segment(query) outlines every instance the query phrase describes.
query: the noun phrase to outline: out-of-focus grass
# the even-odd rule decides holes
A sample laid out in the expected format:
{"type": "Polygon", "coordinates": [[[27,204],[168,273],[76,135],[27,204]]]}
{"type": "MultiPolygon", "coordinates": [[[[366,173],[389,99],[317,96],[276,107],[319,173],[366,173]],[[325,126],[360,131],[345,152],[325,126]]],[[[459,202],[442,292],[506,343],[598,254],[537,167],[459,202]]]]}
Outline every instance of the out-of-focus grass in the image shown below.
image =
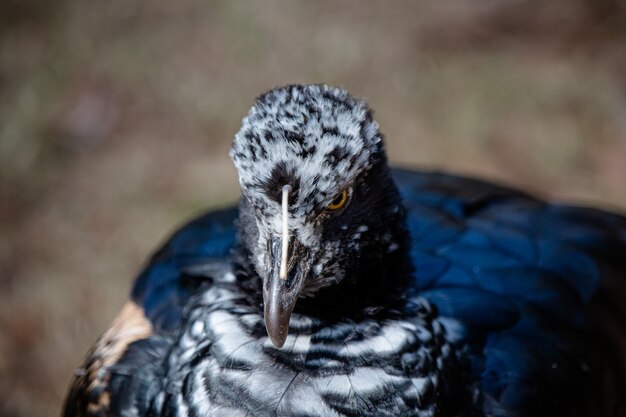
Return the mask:
{"type": "Polygon", "coordinates": [[[620,209],[626,208],[626,59],[624,14],[617,1],[493,2],[412,2],[366,3],[353,1],[291,2],[120,0],[96,3],[72,0],[35,2],[11,0],[0,5],[0,388],[0,416],[56,416],[75,365],[124,302],[133,277],[151,251],[183,220],[205,209],[226,204],[237,199],[236,177],[227,155],[229,144],[254,97],[275,85],[297,82],[322,82],[345,86],[356,95],[368,98],[385,133],[392,162],[453,170],[514,184],[547,196],[620,209]]]}

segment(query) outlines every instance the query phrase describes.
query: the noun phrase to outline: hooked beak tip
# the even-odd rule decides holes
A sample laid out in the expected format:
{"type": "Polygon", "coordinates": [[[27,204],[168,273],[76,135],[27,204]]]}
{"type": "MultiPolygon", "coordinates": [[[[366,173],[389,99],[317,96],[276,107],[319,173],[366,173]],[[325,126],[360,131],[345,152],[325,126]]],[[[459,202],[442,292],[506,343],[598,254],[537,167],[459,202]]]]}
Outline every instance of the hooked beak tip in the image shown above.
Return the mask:
{"type": "Polygon", "coordinates": [[[270,334],[269,336],[272,343],[276,348],[281,348],[284,346],[286,339],[287,335],[286,331],[284,334],[279,334],[281,335],[275,334],[270,334]]]}
{"type": "Polygon", "coordinates": [[[275,305],[266,305],[265,312],[265,323],[267,332],[272,344],[278,348],[284,347],[285,342],[288,334],[291,311],[286,311],[275,308],[275,305]]]}

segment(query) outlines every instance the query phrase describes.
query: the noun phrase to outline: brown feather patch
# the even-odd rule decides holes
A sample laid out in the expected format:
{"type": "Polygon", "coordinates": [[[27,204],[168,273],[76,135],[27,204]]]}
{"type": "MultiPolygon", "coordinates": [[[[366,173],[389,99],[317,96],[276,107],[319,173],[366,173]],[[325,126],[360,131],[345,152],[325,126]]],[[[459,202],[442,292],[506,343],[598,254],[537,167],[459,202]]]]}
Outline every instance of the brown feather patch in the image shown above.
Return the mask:
{"type": "Polygon", "coordinates": [[[110,403],[110,395],[106,390],[110,376],[108,372],[109,367],[116,364],[131,343],[147,338],[152,335],[152,325],[145,315],[144,310],[132,301],[128,301],[115,318],[108,330],[104,332],[89,352],[83,366],[75,370],[75,378],[65,405],[65,416],[97,416],[105,413],[110,403]]]}

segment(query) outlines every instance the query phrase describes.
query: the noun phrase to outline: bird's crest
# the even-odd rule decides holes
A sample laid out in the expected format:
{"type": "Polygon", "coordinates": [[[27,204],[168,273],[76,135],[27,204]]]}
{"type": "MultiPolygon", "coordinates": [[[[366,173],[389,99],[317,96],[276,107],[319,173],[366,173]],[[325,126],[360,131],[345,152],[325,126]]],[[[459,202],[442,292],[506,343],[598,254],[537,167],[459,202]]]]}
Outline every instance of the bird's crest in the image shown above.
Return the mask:
{"type": "Polygon", "coordinates": [[[365,102],[352,98],[345,90],[321,85],[294,86],[274,89],[259,97],[247,116],[243,120],[242,127],[235,137],[231,152],[231,156],[239,174],[239,179],[243,191],[259,211],[269,214],[277,214],[281,210],[282,190],[283,185],[291,185],[290,208],[299,217],[306,217],[326,206],[369,166],[373,155],[382,151],[382,141],[377,124],[372,118],[371,111],[365,102]]]}

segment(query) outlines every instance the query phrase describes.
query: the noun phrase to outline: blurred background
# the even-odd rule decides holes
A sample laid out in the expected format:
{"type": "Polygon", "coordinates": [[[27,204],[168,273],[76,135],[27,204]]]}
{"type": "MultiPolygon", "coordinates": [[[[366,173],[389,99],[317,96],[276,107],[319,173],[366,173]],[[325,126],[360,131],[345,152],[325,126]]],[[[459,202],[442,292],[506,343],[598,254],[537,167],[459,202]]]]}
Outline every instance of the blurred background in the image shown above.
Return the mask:
{"type": "Polygon", "coordinates": [[[278,84],[315,82],[344,86],[355,95],[369,99],[386,136],[390,158],[394,163],[430,169],[444,169],[500,181],[547,197],[624,212],[626,208],[626,0],[485,0],[364,2],[358,1],[228,1],[110,0],[102,3],[73,0],[2,0],[0,12],[0,416],[57,416],[74,368],[126,299],[132,280],[149,254],[182,222],[204,210],[232,203],[238,195],[235,173],[227,154],[233,136],[256,95],[278,84]]]}

